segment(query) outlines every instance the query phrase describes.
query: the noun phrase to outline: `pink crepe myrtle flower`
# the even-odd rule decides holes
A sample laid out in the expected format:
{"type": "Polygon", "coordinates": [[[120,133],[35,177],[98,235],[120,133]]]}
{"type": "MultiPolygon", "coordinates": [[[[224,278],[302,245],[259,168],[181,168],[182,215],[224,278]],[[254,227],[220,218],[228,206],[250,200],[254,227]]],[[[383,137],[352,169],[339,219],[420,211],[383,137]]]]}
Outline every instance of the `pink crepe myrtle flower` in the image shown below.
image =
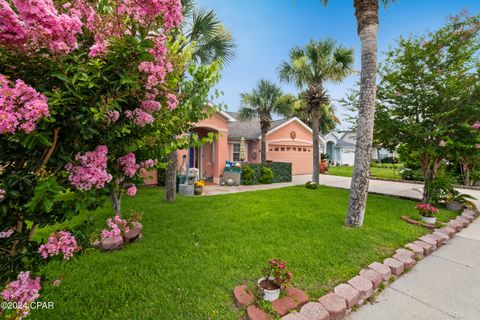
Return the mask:
{"type": "Polygon", "coordinates": [[[0,233],[0,238],[7,238],[11,237],[11,236],[14,232],[14,230],[13,229],[9,229],[9,230],[1,232],[0,233]]]}
{"type": "Polygon", "coordinates": [[[129,177],[133,177],[137,172],[138,166],[136,163],[136,158],[135,154],[130,152],[124,156],[117,159],[117,165],[122,171],[125,176],[129,177]]]}
{"type": "Polygon", "coordinates": [[[440,140],[438,145],[441,147],[445,147],[446,146],[446,142],[444,140],[440,140]]]}
{"type": "Polygon", "coordinates": [[[178,100],[176,95],[169,93],[168,93],[166,97],[167,97],[167,105],[169,110],[172,110],[176,108],[178,104],[178,100]]]}
{"type": "Polygon", "coordinates": [[[159,110],[161,107],[161,106],[160,102],[153,100],[145,100],[141,102],[140,108],[146,112],[148,113],[152,113],[159,110]]]}
{"type": "Polygon", "coordinates": [[[144,127],[148,124],[152,124],[155,119],[153,116],[146,112],[138,108],[137,108],[132,111],[130,110],[125,111],[125,117],[129,119],[133,119],[133,123],[138,126],[140,127],[144,127]]]}
{"type": "Polygon", "coordinates": [[[14,45],[25,50],[36,50],[41,48],[45,48],[56,54],[65,54],[78,47],[77,36],[82,33],[82,23],[77,16],[64,13],[59,13],[52,0],[12,0],[12,7],[6,0],[0,0],[0,10],[2,14],[2,19],[0,19],[0,28],[2,36],[0,36],[0,42],[8,46],[14,45]]]}
{"type": "Polygon", "coordinates": [[[0,43],[7,45],[19,46],[23,44],[27,41],[27,32],[25,28],[24,23],[20,20],[18,16],[10,6],[8,2],[4,0],[0,0],[0,15],[3,19],[0,19],[0,43]]]}
{"type": "Polygon", "coordinates": [[[130,196],[135,196],[137,192],[137,189],[135,185],[132,186],[127,189],[127,194],[130,196]]]}
{"type": "Polygon", "coordinates": [[[92,58],[97,57],[101,58],[103,57],[108,53],[107,48],[106,42],[105,41],[101,41],[101,42],[96,43],[90,47],[88,56],[92,58]]]}
{"type": "Polygon", "coordinates": [[[65,231],[59,231],[51,234],[49,238],[47,243],[40,246],[38,251],[43,258],[46,259],[50,257],[58,255],[61,253],[63,254],[63,259],[68,260],[72,257],[75,252],[81,249],[77,244],[75,237],[69,232],[65,231]]]}
{"type": "Polygon", "coordinates": [[[115,110],[108,110],[107,112],[107,116],[110,122],[115,123],[117,121],[118,121],[120,115],[119,111],[115,110]]]}
{"type": "Polygon", "coordinates": [[[18,78],[12,86],[5,76],[0,74],[0,134],[5,133],[14,133],[19,130],[28,133],[34,130],[39,119],[44,116],[49,116],[48,104],[46,96],[37,92],[35,89],[27,85],[18,78]]]}
{"type": "Polygon", "coordinates": [[[3,200],[4,199],[6,195],[6,191],[5,190],[0,188],[0,200],[3,200]]]}
{"type": "Polygon", "coordinates": [[[480,130],[480,121],[476,121],[472,126],[475,130],[476,129],[480,130]]]}
{"type": "Polygon", "coordinates": [[[52,283],[53,286],[57,287],[61,284],[61,280],[59,279],[55,279],[52,283]]]}
{"type": "Polygon", "coordinates": [[[140,165],[140,168],[148,169],[154,167],[157,163],[158,161],[155,159],[147,159],[147,160],[140,162],[139,167],[140,165]]]}
{"type": "Polygon", "coordinates": [[[101,233],[102,240],[108,238],[115,238],[123,235],[129,231],[128,222],[125,220],[120,218],[120,216],[116,215],[113,219],[109,218],[107,220],[107,224],[108,228],[107,229],[103,229],[101,233]]]}
{"type": "Polygon", "coordinates": [[[20,304],[27,304],[33,302],[40,296],[38,292],[41,288],[40,281],[40,277],[36,277],[35,279],[30,278],[30,271],[20,272],[17,279],[7,284],[3,291],[1,293],[2,298],[6,301],[12,302],[16,302],[20,304]]]}
{"type": "Polygon", "coordinates": [[[111,181],[112,177],[107,171],[108,149],[106,146],[100,145],[93,151],[87,152],[83,154],[78,153],[75,158],[78,163],[76,166],[70,163],[65,166],[66,169],[69,173],[68,181],[79,190],[89,190],[94,187],[99,188],[103,188],[105,184],[111,181]]]}

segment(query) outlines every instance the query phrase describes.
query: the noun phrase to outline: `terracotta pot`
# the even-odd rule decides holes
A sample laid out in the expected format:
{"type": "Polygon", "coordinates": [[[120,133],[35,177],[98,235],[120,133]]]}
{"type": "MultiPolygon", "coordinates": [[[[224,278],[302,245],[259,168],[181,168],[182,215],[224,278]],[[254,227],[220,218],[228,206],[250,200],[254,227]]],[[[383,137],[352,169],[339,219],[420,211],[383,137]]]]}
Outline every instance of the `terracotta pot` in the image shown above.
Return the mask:
{"type": "Polygon", "coordinates": [[[203,191],[203,187],[199,186],[200,187],[194,187],[194,195],[202,195],[203,191]]]}
{"type": "Polygon", "coordinates": [[[324,173],[328,171],[328,161],[326,160],[321,160],[320,169],[320,173],[324,173]]]}

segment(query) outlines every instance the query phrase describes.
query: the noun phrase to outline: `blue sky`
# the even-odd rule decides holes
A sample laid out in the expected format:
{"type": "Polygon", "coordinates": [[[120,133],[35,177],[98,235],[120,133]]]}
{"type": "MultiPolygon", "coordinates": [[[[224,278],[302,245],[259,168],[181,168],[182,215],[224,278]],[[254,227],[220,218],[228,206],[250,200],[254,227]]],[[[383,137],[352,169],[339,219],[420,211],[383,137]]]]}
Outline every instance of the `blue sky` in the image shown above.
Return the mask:
{"type": "MultiPolygon", "coordinates": [[[[232,34],[238,45],[237,58],[222,71],[222,79],[217,88],[225,93],[218,101],[226,103],[231,112],[239,109],[239,93],[251,90],[259,79],[266,79],[278,82],[277,68],[281,61],[287,60],[289,49],[297,45],[304,45],[311,39],[334,38],[339,44],[355,49],[355,69],[360,70],[360,43],[356,31],[356,23],[353,6],[353,0],[330,0],[328,7],[322,7],[319,0],[197,0],[198,6],[215,10],[223,23],[232,34]]],[[[399,36],[406,36],[434,30],[445,23],[447,17],[466,9],[472,14],[480,12],[480,0],[400,0],[385,9],[380,8],[379,51],[379,61],[382,61],[382,53],[395,43],[399,36]]],[[[333,100],[342,98],[348,89],[354,87],[358,76],[349,76],[342,84],[326,85],[333,100]]],[[[292,86],[281,84],[285,91],[296,95],[297,89],[292,86]]],[[[340,116],[344,112],[339,106],[337,112],[340,116]]],[[[333,105],[339,105],[334,100],[333,105]]]]}

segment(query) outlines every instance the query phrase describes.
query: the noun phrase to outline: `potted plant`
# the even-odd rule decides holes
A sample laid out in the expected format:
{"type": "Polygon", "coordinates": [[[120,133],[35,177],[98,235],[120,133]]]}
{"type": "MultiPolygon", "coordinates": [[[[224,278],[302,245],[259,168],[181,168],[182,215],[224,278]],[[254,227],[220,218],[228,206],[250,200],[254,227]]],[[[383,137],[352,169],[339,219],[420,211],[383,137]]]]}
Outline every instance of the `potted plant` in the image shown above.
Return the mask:
{"type": "Polygon", "coordinates": [[[200,180],[195,182],[194,183],[194,195],[202,195],[204,186],[205,184],[204,180],[200,180]]]}
{"type": "Polygon", "coordinates": [[[455,211],[460,211],[463,207],[465,205],[469,205],[473,202],[469,201],[477,199],[467,194],[462,194],[455,190],[453,190],[447,195],[446,200],[446,207],[448,210],[455,211]]]}
{"type": "Polygon", "coordinates": [[[436,215],[440,212],[437,208],[430,204],[426,204],[422,203],[423,204],[417,204],[415,209],[419,210],[420,215],[422,216],[422,220],[427,223],[430,224],[435,224],[436,222],[436,215]]]}
{"type": "Polygon", "coordinates": [[[328,154],[324,153],[322,153],[321,156],[320,173],[326,173],[328,170],[328,162],[329,158],[328,154]]]}
{"type": "Polygon", "coordinates": [[[267,301],[273,301],[279,298],[281,290],[283,290],[287,284],[291,281],[292,277],[292,272],[288,271],[286,266],[286,262],[279,259],[273,259],[269,260],[267,266],[263,270],[264,276],[257,281],[258,286],[262,294],[263,299],[267,301]]]}

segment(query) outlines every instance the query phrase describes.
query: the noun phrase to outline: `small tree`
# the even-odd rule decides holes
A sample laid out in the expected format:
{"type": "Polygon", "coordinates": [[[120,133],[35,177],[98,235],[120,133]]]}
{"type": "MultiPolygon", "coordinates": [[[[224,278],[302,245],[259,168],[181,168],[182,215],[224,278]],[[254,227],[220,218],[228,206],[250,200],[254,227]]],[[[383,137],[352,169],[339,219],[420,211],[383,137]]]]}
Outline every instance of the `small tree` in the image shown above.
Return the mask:
{"type": "Polygon", "coordinates": [[[469,106],[475,101],[473,89],[478,87],[477,67],[479,62],[477,53],[480,48],[478,35],[479,17],[472,17],[462,14],[452,18],[445,26],[426,36],[414,36],[407,39],[401,37],[396,48],[387,53],[386,59],[380,73],[382,77],[379,87],[377,113],[375,121],[376,137],[383,145],[393,149],[399,145],[421,163],[424,179],[423,202],[430,202],[429,186],[446,155],[445,148],[447,139],[454,141],[457,146],[466,142],[461,140],[463,128],[472,124],[478,113],[469,113],[469,106]]]}
{"type": "MultiPolygon", "coordinates": [[[[174,71],[191,58],[191,54],[178,54],[178,44],[169,36],[182,20],[180,1],[174,0],[132,1],[79,1],[64,5],[47,1],[29,2],[16,7],[9,2],[0,1],[0,30],[9,30],[0,34],[0,176],[0,199],[1,231],[10,236],[0,238],[2,254],[1,267],[1,279],[13,277],[18,271],[27,268],[33,271],[37,264],[37,245],[32,238],[37,227],[62,221],[83,209],[94,209],[99,205],[107,192],[112,196],[115,212],[120,213],[120,196],[127,190],[129,195],[134,195],[143,170],[155,165],[156,155],[165,154],[167,138],[171,139],[172,127],[182,127],[191,120],[178,111],[175,117],[173,111],[178,103],[177,91],[178,73],[174,71]]],[[[191,71],[192,77],[200,79],[215,76],[215,70],[201,69],[191,71]]]]}

